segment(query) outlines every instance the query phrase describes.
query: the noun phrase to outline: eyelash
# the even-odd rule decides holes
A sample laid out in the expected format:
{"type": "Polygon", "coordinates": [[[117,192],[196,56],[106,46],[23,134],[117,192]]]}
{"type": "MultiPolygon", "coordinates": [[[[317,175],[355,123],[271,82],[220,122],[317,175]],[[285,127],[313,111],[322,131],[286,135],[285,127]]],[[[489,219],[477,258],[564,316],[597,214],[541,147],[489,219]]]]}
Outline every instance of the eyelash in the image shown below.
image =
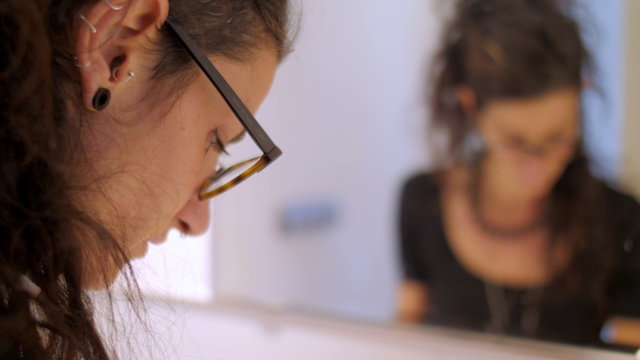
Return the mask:
{"type": "Polygon", "coordinates": [[[221,142],[216,134],[215,133],[212,137],[212,138],[205,151],[205,155],[212,147],[215,147],[218,151],[227,155],[228,155],[228,153],[222,142],[221,142]]]}

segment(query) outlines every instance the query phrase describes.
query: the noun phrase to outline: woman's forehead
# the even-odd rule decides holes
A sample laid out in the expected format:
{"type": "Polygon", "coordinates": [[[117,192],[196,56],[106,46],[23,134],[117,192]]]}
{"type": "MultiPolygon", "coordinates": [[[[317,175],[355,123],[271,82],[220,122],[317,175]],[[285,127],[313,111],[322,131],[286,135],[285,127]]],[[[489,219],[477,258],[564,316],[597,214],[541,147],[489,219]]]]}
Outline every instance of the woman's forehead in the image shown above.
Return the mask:
{"type": "Polygon", "coordinates": [[[579,93],[574,90],[557,91],[533,98],[508,100],[499,100],[489,103],[481,115],[483,125],[499,129],[522,136],[529,135],[533,137],[538,136],[544,136],[557,133],[562,133],[574,130],[579,120],[579,93]]]}

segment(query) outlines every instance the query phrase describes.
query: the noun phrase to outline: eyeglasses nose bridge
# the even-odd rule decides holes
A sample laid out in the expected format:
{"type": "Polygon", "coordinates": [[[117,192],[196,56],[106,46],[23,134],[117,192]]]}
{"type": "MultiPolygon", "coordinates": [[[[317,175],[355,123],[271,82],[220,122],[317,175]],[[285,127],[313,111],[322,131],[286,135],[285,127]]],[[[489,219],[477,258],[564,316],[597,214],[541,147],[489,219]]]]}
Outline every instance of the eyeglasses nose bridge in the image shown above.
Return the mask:
{"type": "Polygon", "coordinates": [[[215,179],[222,176],[226,173],[231,169],[234,167],[226,167],[223,165],[218,163],[216,166],[215,173],[212,177],[214,179],[215,179]]]}
{"type": "Polygon", "coordinates": [[[546,156],[553,149],[549,146],[543,145],[536,145],[528,144],[522,149],[526,155],[527,155],[538,158],[542,158],[546,156]]]}
{"type": "Polygon", "coordinates": [[[532,156],[539,157],[543,157],[547,152],[547,151],[544,146],[538,146],[530,145],[529,147],[525,148],[527,153],[532,156]]]}

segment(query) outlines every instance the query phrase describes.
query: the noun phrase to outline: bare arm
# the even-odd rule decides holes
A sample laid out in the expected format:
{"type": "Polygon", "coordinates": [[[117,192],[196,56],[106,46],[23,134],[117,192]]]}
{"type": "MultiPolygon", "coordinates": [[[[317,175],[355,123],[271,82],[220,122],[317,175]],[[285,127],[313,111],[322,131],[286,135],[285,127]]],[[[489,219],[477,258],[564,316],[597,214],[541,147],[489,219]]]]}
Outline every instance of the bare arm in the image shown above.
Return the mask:
{"type": "Polygon", "coordinates": [[[616,317],[609,318],[603,328],[602,335],[602,340],[611,344],[631,346],[636,347],[640,347],[640,318],[636,318],[616,316],[616,317]]]}
{"type": "Polygon", "coordinates": [[[422,283],[417,281],[407,280],[402,283],[402,284],[398,295],[396,317],[398,321],[406,323],[421,323],[428,312],[428,288],[422,283]]]}

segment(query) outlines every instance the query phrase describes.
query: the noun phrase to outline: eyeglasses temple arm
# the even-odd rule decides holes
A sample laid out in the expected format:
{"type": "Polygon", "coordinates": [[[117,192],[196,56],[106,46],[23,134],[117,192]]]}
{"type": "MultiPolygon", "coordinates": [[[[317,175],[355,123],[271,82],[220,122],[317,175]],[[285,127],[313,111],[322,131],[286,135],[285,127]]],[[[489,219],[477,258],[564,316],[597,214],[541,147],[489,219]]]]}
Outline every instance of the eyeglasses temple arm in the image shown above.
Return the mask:
{"type": "Polygon", "coordinates": [[[178,23],[170,16],[166,19],[166,23],[184,45],[187,50],[196,63],[201,69],[213,84],[239,120],[242,122],[247,132],[254,140],[271,161],[280,156],[282,152],[274,143],[262,128],[254,117],[231,87],[207,57],[199,50],[197,46],[179,23],[178,23]]]}

